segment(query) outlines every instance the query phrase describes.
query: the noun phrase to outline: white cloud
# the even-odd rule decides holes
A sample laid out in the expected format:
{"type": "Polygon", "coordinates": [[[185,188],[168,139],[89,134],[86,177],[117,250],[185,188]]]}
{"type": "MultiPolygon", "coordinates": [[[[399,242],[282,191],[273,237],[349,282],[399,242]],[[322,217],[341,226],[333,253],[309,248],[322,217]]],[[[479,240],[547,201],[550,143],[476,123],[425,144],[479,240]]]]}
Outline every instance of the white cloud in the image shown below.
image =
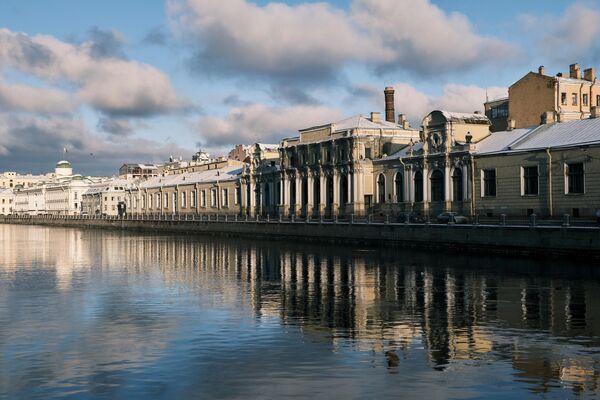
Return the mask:
{"type": "Polygon", "coordinates": [[[262,6],[243,0],[168,0],[168,10],[171,28],[188,42],[196,53],[195,65],[205,68],[213,68],[225,73],[240,72],[278,77],[317,79],[334,75],[339,67],[356,61],[384,69],[402,68],[412,72],[426,74],[459,70],[493,62],[498,62],[516,53],[512,46],[497,39],[484,37],[475,32],[467,17],[458,13],[447,14],[428,0],[353,0],[349,12],[323,3],[291,5],[272,2],[262,6]]]}
{"type": "Polygon", "coordinates": [[[569,63],[579,61],[597,62],[600,56],[600,7],[588,3],[579,2],[569,6],[561,16],[539,15],[521,15],[519,19],[527,35],[532,37],[535,43],[534,51],[539,52],[546,59],[562,63],[569,63]]]}
{"type": "Polygon", "coordinates": [[[335,121],[341,119],[341,111],[323,106],[314,106],[304,105],[285,107],[272,107],[261,104],[251,104],[232,108],[224,118],[210,117],[204,117],[198,122],[196,127],[201,137],[202,144],[206,146],[214,146],[233,145],[241,143],[267,142],[278,143],[283,137],[296,135],[299,129],[335,121]]]}
{"type": "MultiPolygon", "coordinates": [[[[148,116],[176,111],[188,106],[186,101],[179,96],[171,85],[169,78],[159,70],[149,65],[111,56],[103,57],[101,51],[99,55],[97,42],[89,41],[76,45],[60,41],[53,37],[41,35],[32,37],[5,29],[0,29],[0,67],[9,66],[52,83],[65,82],[76,85],[75,98],[106,114],[125,116],[148,116]]],[[[31,108],[24,104],[24,109],[31,108]]]]}
{"type": "Polygon", "coordinates": [[[74,110],[76,103],[69,94],[61,90],[50,88],[38,88],[26,85],[14,84],[9,84],[3,81],[0,75],[0,107],[10,110],[23,111],[35,113],[66,113],[74,110]]]}
{"type": "Polygon", "coordinates": [[[486,100],[486,97],[491,100],[507,96],[507,88],[495,87],[484,88],[472,85],[448,84],[443,87],[441,95],[428,95],[420,91],[416,88],[406,83],[398,83],[394,85],[395,91],[395,105],[397,113],[404,113],[414,126],[419,126],[425,116],[430,112],[437,109],[459,112],[466,112],[483,111],[483,104],[486,100]]]}

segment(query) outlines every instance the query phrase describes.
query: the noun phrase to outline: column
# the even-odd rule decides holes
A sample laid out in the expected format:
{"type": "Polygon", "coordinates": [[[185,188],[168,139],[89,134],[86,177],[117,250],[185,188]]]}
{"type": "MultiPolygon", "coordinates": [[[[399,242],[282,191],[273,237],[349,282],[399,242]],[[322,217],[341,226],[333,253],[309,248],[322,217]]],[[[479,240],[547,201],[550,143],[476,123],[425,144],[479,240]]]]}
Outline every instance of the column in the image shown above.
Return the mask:
{"type": "Polygon", "coordinates": [[[326,204],[327,200],[327,195],[326,180],[325,171],[321,169],[320,178],[320,198],[319,211],[319,215],[323,216],[324,214],[326,204]]]}
{"type": "Polygon", "coordinates": [[[307,215],[311,215],[313,214],[314,192],[314,175],[313,171],[308,171],[307,178],[307,200],[306,211],[307,215]]]}
{"type": "Polygon", "coordinates": [[[333,174],[333,198],[332,211],[332,215],[338,215],[338,213],[340,202],[340,175],[339,171],[334,169],[333,174]]]}
{"type": "Polygon", "coordinates": [[[424,159],[424,164],[422,172],[423,186],[423,212],[424,216],[428,215],[429,213],[429,203],[430,197],[429,182],[428,169],[426,163],[424,159]]]}
{"type": "Polygon", "coordinates": [[[468,165],[464,165],[460,168],[462,169],[463,189],[463,201],[466,201],[471,199],[470,193],[469,176],[469,170],[468,165]]]}
{"type": "Polygon", "coordinates": [[[295,213],[296,215],[300,215],[301,211],[302,197],[302,177],[298,170],[296,173],[295,185],[296,189],[295,209],[295,213]]]}
{"type": "MultiPolygon", "coordinates": [[[[252,177],[250,177],[248,182],[250,190],[249,189],[248,199],[247,210],[248,208],[248,213],[251,217],[255,215],[255,184],[253,181],[252,177]]],[[[210,195],[210,192],[208,192],[208,195],[210,195]]]]}
{"type": "Polygon", "coordinates": [[[450,167],[449,162],[445,162],[444,175],[444,194],[445,206],[445,210],[448,211],[451,209],[451,187],[452,182],[450,174],[450,167]]]}
{"type": "Polygon", "coordinates": [[[347,179],[347,189],[348,199],[348,203],[353,203],[354,199],[353,194],[352,188],[353,190],[353,176],[354,174],[350,172],[348,172],[347,179]]]}
{"type": "Polygon", "coordinates": [[[406,202],[410,202],[410,203],[414,202],[414,197],[411,189],[412,187],[412,181],[413,181],[411,172],[409,169],[403,168],[403,178],[404,192],[403,201],[406,202]]]}

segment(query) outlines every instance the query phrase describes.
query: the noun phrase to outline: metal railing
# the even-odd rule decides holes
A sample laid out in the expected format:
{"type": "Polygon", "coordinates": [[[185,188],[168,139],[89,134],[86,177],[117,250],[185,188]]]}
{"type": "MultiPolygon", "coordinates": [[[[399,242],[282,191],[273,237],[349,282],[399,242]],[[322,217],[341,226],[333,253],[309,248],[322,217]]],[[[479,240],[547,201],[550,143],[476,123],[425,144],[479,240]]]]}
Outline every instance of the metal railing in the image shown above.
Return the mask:
{"type": "Polygon", "coordinates": [[[542,219],[533,214],[526,218],[508,218],[506,214],[501,214],[495,218],[476,215],[467,221],[457,220],[440,221],[427,217],[423,218],[411,214],[385,215],[368,214],[364,215],[356,215],[352,214],[327,218],[323,216],[287,215],[282,214],[261,216],[257,215],[223,214],[216,213],[204,214],[175,213],[169,214],[145,214],[132,213],[121,216],[91,215],[10,215],[0,216],[0,222],[9,222],[13,220],[30,220],[34,221],[69,220],[81,221],[94,220],[118,221],[161,222],[194,223],[241,223],[317,225],[321,224],[401,226],[446,226],[450,228],[461,226],[468,226],[527,227],[533,228],[558,227],[565,229],[594,228],[599,229],[599,222],[587,219],[575,219],[568,215],[564,215],[560,218],[542,219]]]}

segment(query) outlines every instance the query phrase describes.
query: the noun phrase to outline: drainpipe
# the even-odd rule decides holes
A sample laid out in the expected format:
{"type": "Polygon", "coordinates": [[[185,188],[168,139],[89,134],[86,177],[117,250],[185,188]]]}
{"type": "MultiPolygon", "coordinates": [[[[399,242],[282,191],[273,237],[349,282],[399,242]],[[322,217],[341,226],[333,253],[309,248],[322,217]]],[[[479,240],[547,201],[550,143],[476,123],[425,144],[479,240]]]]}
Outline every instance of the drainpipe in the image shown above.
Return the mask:
{"type": "Polygon", "coordinates": [[[475,205],[476,197],[475,187],[476,189],[475,182],[475,172],[474,157],[471,153],[470,157],[471,171],[471,217],[475,216],[476,203],[475,205]]]}
{"type": "Polygon", "coordinates": [[[552,156],[550,150],[551,149],[547,147],[546,152],[548,156],[548,193],[549,191],[548,197],[548,201],[549,211],[550,217],[553,217],[553,195],[552,174],[552,156]]]}

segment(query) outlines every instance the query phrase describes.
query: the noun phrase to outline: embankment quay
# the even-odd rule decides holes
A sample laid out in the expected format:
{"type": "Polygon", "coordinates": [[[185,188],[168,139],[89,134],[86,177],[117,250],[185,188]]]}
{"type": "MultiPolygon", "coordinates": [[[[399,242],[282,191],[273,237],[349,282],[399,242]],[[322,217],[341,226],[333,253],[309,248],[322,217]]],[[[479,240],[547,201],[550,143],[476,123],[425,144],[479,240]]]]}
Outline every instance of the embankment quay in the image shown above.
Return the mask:
{"type": "Polygon", "coordinates": [[[561,256],[579,259],[600,259],[600,228],[593,226],[547,225],[516,225],[501,222],[497,224],[484,223],[466,224],[402,223],[386,221],[356,220],[331,220],[251,219],[221,215],[172,215],[154,216],[130,215],[123,218],[84,216],[13,216],[0,216],[0,223],[11,224],[110,229],[114,230],[196,234],[283,240],[300,240],[308,242],[322,242],[376,246],[393,246],[413,248],[435,249],[463,253],[468,252],[519,255],[535,257],[550,257],[561,256]]]}

